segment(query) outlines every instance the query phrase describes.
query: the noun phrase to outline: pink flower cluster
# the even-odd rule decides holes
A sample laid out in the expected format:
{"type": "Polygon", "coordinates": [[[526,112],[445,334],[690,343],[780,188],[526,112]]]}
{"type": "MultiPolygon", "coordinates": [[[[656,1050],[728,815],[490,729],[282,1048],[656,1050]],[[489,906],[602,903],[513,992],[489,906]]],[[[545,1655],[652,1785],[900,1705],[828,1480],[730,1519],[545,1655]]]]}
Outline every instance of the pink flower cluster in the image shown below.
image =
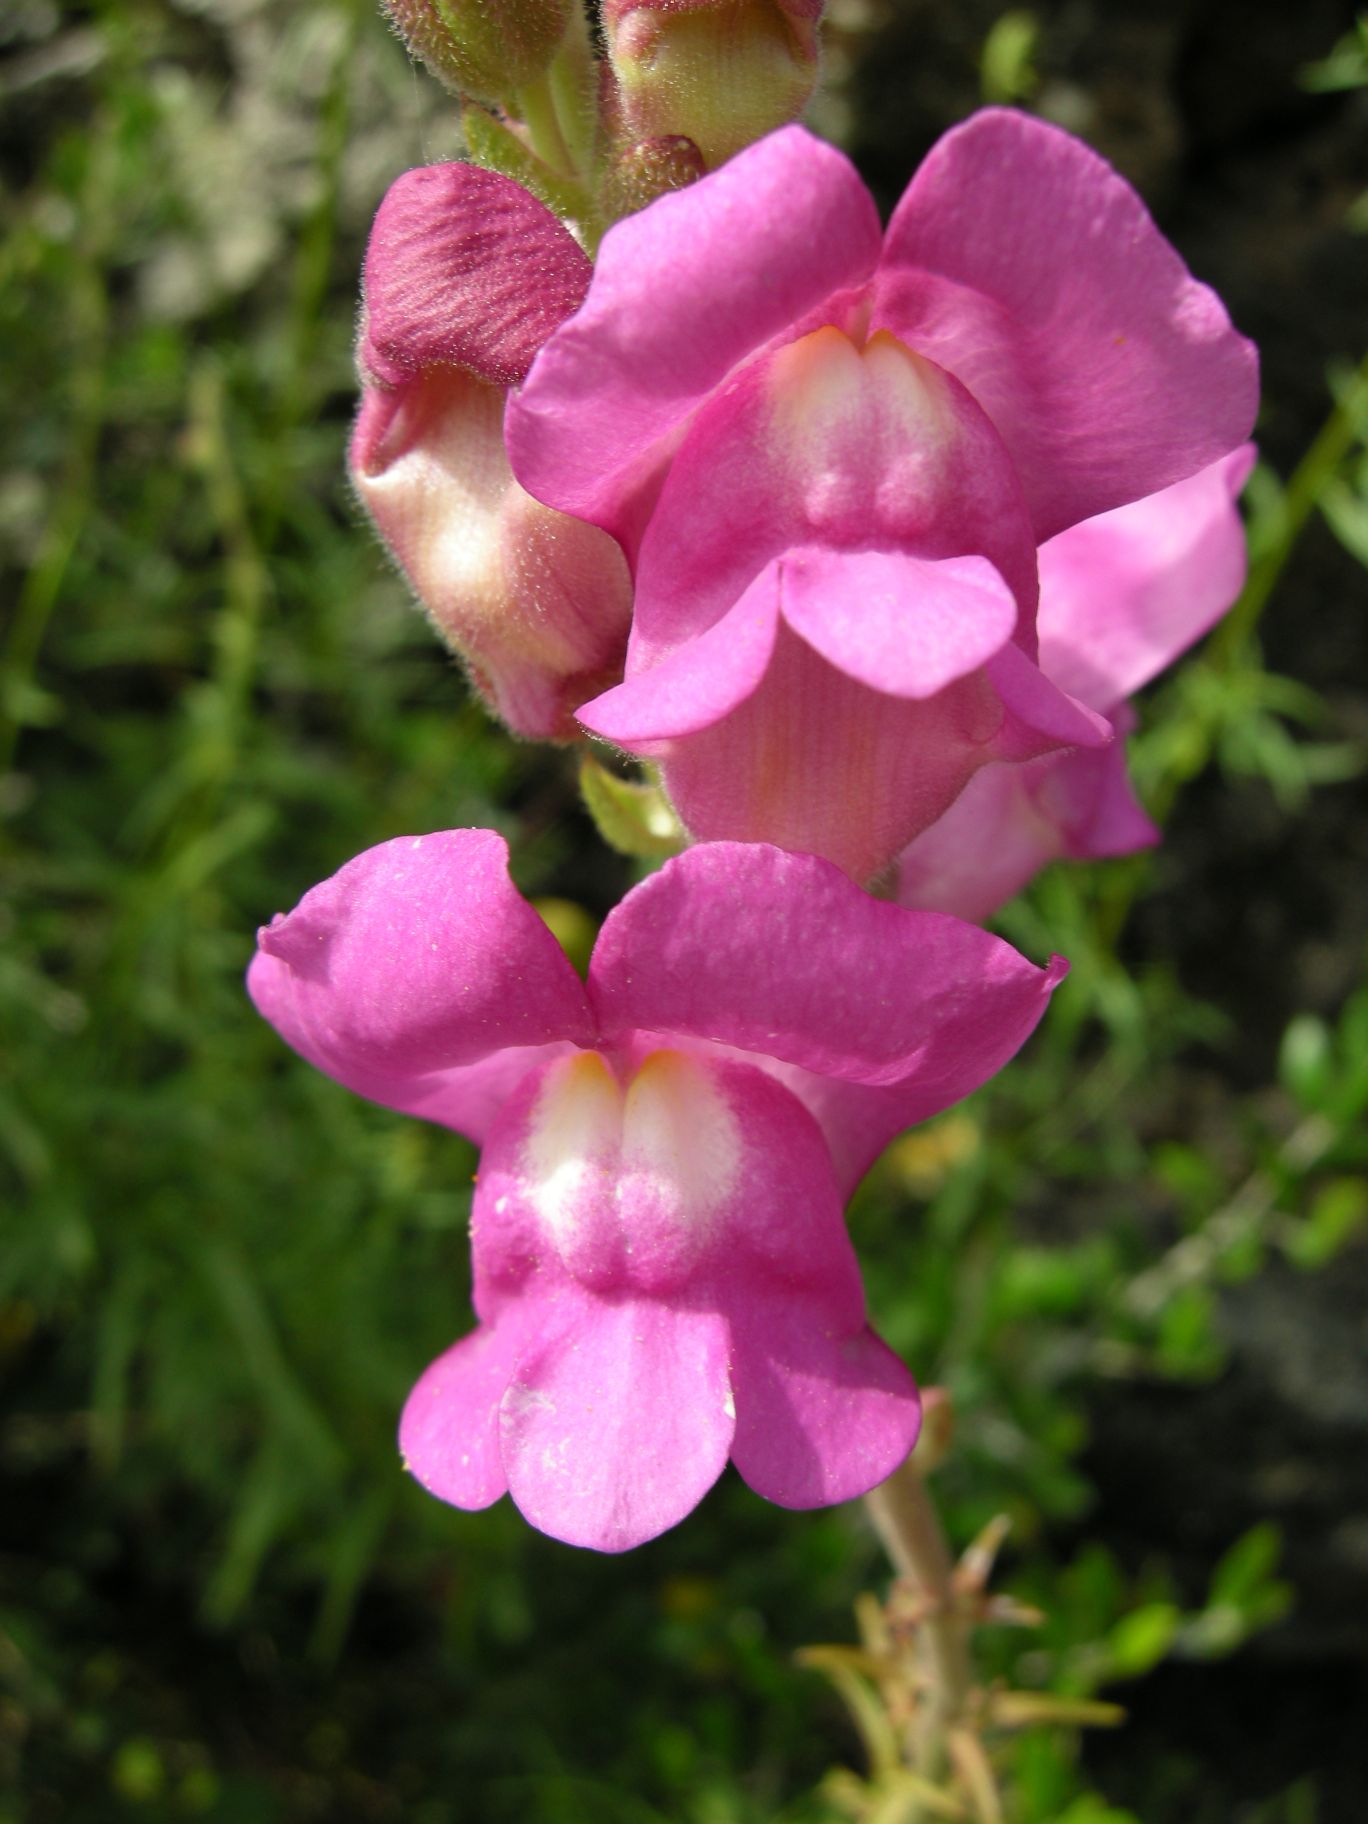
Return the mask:
{"type": "Polygon", "coordinates": [[[248,981],[257,1006],[303,1056],[364,1096],[465,1132],[484,1148],[472,1224],[478,1328],[428,1368],[402,1418],[404,1458],[433,1493],[473,1509],[508,1491],[533,1523],[561,1539],[613,1551],[652,1537],[687,1513],[730,1460],[758,1493],[792,1508],[844,1500],[882,1481],[915,1442],[919,1404],[910,1375],[870,1331],[842,1205],[892,1135],[958,1100],[999,1068],[1031,1032],[1064,965],[1038,969],[976,925],[1053,857],[1121,854],[1157,838],[1125,778],[1129,698],[1224,612],[1243,580],[1243,541],[1234,502],[1250,465],[1256,360],[1213,293],[1191,277],[1124,181],[1074,138],[1020,114],[989,110],[943,138],[883,229],[849,161],[792,126],[611,228],[593,266],[563,225],[513,181],[464,164],[408,172],[383,202],[367,256],[353,478],[376,525],[490,706],[518,733],[565,740],[583,730],[654,763],[694,845],[632,892],[605,922],[584,984],[509,881],[501,839],[480,830],[402,839],[368,851],[265,930],[248,981]]]}

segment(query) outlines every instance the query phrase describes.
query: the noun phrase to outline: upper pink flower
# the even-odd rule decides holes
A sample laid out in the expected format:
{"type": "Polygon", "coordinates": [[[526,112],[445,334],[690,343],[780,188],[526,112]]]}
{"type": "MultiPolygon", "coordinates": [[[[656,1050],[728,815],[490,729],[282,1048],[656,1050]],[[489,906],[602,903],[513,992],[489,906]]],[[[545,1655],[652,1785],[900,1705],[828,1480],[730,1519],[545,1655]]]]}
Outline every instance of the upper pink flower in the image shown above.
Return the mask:
{"type": "Polygon", "coordinates": [[[606,1550],[625,1549],[673,1525],[696,1504],[731,1458],[754,1490],[783,1505],[802,1508],[851,1498],[881,1481],[912,1448],[920,1416],[911,1376],[871,1331],[841,1208],[854,1183],[894,1132],[955,1102],[1002,1066],[1033,1028],[1064,965],[1038,970],[1000,940],[957,920],[869,899],[828,863],[755,844],[691,849],[632,892],[605,922],[583,984],[540,919],[510,885],[502,839],[472,829],[393,841],[361,855],[264,931],[247,980],[257,1007],[304,1057],[364,1096],[464,1131],[484,1147],[472,1218],[478,1329],[437,1360],[406,1405],[400,1439],[409,1467],[432,1492],[463,1507],[484,1507],[508,1490],[529,1520],[557,1538],[606,1550]]]}
{"type": "Polygon", "coordinates": [[[609,231],[582,307],[546,343],[508,414],[514,473],[535,496],[613,532],[634,562],[636,597],[626,681],[579,712],[589,730],[662,763],[671,795],[695,835],[764,839],[823,854],[867,879],[945,810],[980,764],[1110,741],[1111,724],[1036,665],[1037,547],[1071,526],[1168,486],[1223,457],[1248,435],[1256,402],[1256,358],[1210,290],[1193,280],[1125,181],[1076,139],[1027,116],[995,109],[950,132],[928,156],[882,235],[873,203],[847,159],[798,128],[787,128],[609,231]]]}
{"type": "Polygon", "coordinates": [[[358,363],[365,388],[350,447],[350,470],[360,497],[439,630],[468,665],[477,689],[515,732],[537,738],[566,738],[576,734],[571,713],[580,701],[620,675],[630,616],[630,584],[622,554],[604,533],[533,500],[514,480],[504,447],[506,389],[523,378],[543,341],[582,301],[591,271],[588,259],[562,224],[518,183],[472,165],[455,163],[410,170],[393,183],[376,217],[367,250],[358,363]]]}
{"type": "Polygon", "coordinates": [[[1255,457],[1248,444],[1186,481],[1068,529],[1040,549],[1039,662],[1044,675],[1113,722],[1120,738],[1109,748],[1051,754],[1019,766],[989,765],[978,772],[943,816],[913,841],[898,862],[896,894],[901,903],[985,919],[1052,859],[1120,856],[1158,841],[1159,833],[1136,800],[1125,771],[1124,738],[1135,721],[1127,700],[1212,627],[1235,600],[1244,582],[1247,557],[1244,530],[1235,503],[1255,457]]]}

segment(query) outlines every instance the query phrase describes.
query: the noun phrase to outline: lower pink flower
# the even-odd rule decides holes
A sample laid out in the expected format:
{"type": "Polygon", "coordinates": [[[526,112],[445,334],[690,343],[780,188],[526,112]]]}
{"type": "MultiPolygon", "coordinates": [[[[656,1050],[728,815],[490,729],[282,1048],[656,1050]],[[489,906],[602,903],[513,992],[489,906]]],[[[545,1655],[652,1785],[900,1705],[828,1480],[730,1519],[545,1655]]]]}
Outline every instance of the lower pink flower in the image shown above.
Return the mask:
{"type": "Polygon", "coordinates": [[[999,939],[955,919],[871,900],[830,863],[753,844],[692,848],[631,893],[604,924],[584,984],[507,877],[505,844],[489,831],[457,831],[393,841],[363,854],[262,932],[248,987],[259,1009],[302,1055],[362,1095],[466,1132],[484,1147],[472,1218],[477,1328],[420,1378],[402,1415],[401,1446],[408,1465],[430,1491],[464,1508],[483,1508],[507,1491],[534,1526],[568,1542],[616,1552],[655,1536],[687,1515],[731,1460],[756,1492],[800,1509],[850,1499],[882,1481],[909,1452],[919,1429],[919,1400],[909,1372],[867,1326],[859,1272],[841,1213],[853,1184],[896,1131],[955,1102],[1002,1066],[1034,1027],[1065,965],[1039,970],[999,939]]]}

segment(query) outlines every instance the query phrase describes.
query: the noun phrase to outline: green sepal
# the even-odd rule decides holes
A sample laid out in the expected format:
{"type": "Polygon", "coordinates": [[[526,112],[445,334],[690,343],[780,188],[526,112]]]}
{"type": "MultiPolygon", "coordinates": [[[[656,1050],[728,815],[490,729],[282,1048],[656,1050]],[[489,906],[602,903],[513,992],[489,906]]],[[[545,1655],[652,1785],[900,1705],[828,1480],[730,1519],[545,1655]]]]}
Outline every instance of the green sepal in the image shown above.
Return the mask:
{"type": "Polygon", "coordinates": [[[551,170],[504,122],[478,104],[466,101],[462,109],[462,127],[471,162],[515,180],[560,217],[579,221],[589,212],[590,200],[583,186],[551,170]]]}
{"type": "Polygon", "coordinates": [[[623,779],[610,772],[590,754],[584,754],[580,762],[579,785],[583,802],[605,842],[621,854],[657,861],[675,855],[685,846],[686,834],[659,781],[652,779],[642,782],[623,779]]]}

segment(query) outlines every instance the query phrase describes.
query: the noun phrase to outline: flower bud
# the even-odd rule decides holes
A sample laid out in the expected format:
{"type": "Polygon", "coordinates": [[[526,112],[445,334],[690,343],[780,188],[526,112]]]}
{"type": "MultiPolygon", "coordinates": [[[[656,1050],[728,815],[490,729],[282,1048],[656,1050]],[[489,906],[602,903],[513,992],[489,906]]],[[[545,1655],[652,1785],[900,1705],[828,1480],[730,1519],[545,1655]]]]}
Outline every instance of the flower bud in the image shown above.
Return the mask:
{"type": "Polygon", "coordinates": [[[384,10],[411,54],[425,63],[448,87],[482,101],[501,101],[546,72],[563,37],[574,0],[383,0],[384,10]]]}
{"type": "Polygon", "coordinates": [[[492,711],[516,733],[535,739],[570,740],[578,735],[572,712],[620,673],[630,615],[630,582],[621,550],[605,532],[538,503],[518,486],[509,467],[503,436],[504,389],[456,368],[437,368],[399,393],[368,388],[351,445],[351,473],[361,500],[444,641],[464,660],[472,682],[492,711]]]}
{"type": "Polygon", "coordinates": [[[743,147],[798,116],[812,95],[819,69],[818,27],[823,0],[660,0],[647,6],[632,0],[605,0],[603,14],[623,131],[634,140],[685,136],[698,146],[706,166],[713,169],[743,147]]]}
{"type": "Polygon", "coordinates": [[[477,689],[514,732],[537,739],[573,739],[573,709],[621,672],[631,608],[630,584],[623,552],[609,534],[534,500],[514,479],[505,448],[503,424],[507,388],[523,379],[541,343],[583,297],[589,263],[563,226],[517,183],[472,165],[450,164],[409,172],[391,187],[373,229],[366,259],[360,365],[364,391],[349,453],[357,493],[443,638],[465,662],[477,689]]]}
{"type": "Polygon", "coordinates": [[[636,142],[622,149],[611,164],[600,186],[600,200],[606,215],[611,219],[637,212],[667,192],[684,188],[702,176],[705,170],[702,154],[692,140],[678,136],[636,142]]]}

